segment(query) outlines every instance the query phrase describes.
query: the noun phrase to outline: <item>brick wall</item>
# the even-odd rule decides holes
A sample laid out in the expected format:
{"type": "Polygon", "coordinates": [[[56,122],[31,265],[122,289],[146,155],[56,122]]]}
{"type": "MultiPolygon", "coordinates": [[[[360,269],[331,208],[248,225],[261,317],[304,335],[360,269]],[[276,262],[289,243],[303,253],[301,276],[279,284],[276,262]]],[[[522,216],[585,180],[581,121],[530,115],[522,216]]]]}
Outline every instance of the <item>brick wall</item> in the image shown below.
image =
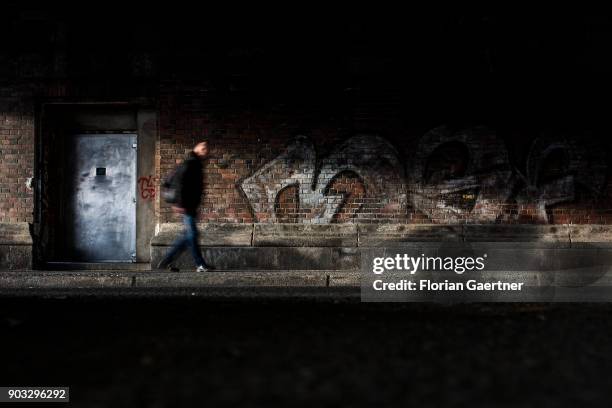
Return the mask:
{"type": "MultiPolygon", "coordinates": [[[[374,223],[527,223],[609,223],[612,212],[607,105],[594,102],[597,91],[607,97],[612,87],[607,50],[602,39],[610,39],[607,21],[569,17],[567,21],[548,22],[527,18],[518,34],[516,20],[511,16],[459,15],[403,16],[373,20],[369,13],[351,20],[344,13],[321,20],[314,31],[310,21],[237,19],[232,13],[204,24],[185,10],[166,8],[144,19],[139,8],[118,13],[111,6],[85,21],[78,9],[50,7],[36,12],[13,7],[1,15],[0,33],[14,40],[0,54],[0,103],[0,222],[33,222],[33,193],[25,186],[34,169],[35,105],[44,102],[146,101],[148,107],[157,103],[159,130],[155,161],[157,184],[180,162],[196,142],[205,137],[211,141],[211,158],[206,162],[204,199],[200,219],[205,222],[374,223]],[[123,30],[109,30],[108,21],[115,21],[123,30]]],[[[156,214],[159,224],[178,220],[168,205],[157,200],[156,214]]],[[[43,171],[42,182],[53,180],[43,171]]]]}
{"type": "Polygon", "coordinates": [[[10,223],[25,222],[32,222],[33,216],[33,191],[28,185],[28,179],[33,178],[35,144],[34,115],[34,105],[31,99],[31,92],[28,88],[12,87],[0,87],[0,222],[10,223]]]}
{"type": "MultiPolygon", "coordinates": [[[[160,137],[156,160],[158,181],[166,176],[198,140],[205,137],[211,141],[211,156],[205,167],[205,193],[200,217],[203,222],[376,223],[439,223],[608,224],[612,213],[607,140],[600,134],[586,131],[542,130],[534,132],[527,128],[512,131],[479,126],[433,127],[429,130],[401,127],[392,121],[377,120],[381,115],[379,106],[366,104],[358,108],[361,99],[356,97],[337,107],[338,111],[353,112],[339,119],[311,111],[305,112],[244,109],[239,100],[201,86],[188,86],[166,82],[159,84],[160,137]],[[274,198],[262,194],[274,190],[274,198]],[[268,165],[268,171],[254,176],[268,165]]],[[[34,174],[34,105],[31,88],[27,86],[4,86],[2,90],[0,117],[0,222],[33,222],[33,192],[26,184],[34,174]]],[[[166,204],[159,202],[157,208],[159,223],[179,220],[166,204]]]]}
{"type": "MultiPolygon", "coordinates": [[[[205,191],[200,220],[213,222],[366,223],[428,223],[451,224],[463,223],[554,224],[608,224],[611,220],[608,143],[602,136],[585,130],[512,128],[478,125],[454,126],[410,127],[384,117],[402,117],[393,103],[377,104],[373,96],[346,95],[334,112],[301,111],[270,108],[258,110],[245,108],[240,95],[223,94],[205,87],[175,83],[165,85],[160,94],[160,123],[159,178],[165,177],[199,139],[206,138],[211,142],[211,155],[205,166],[205,191]],[[332,115],[339,112],[350,112],[346,115],[332,115]]],[[[179,221],[168,206],[161,203],[158,212],[160,223],[179,221]]]]}

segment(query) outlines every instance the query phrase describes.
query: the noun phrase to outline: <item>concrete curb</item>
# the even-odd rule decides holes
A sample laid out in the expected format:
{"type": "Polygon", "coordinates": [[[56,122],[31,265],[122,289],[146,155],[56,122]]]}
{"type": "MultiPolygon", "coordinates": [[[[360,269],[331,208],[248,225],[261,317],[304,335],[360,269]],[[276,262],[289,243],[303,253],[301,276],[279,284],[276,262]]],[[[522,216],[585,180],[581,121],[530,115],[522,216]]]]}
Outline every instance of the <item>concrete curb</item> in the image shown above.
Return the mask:
{"type": "Polygon", "coordinates": [[[305,288],[319,288],[340,287],[359,288],[359,272],[333,271],[218,271],[204,273],[184,272],[171,273],[167,272],[114,271],[12,271],[10,272],[0,272],[0,291],[47,289],[138,289],[142,288],[153,289],[200,288],[234,288],[238,289],[253,288],[282,288],[286,290],[305,288]]]}
{"type": "MultiPolygon", "coordinates": [[[[360,301],[361,297],[361,275],[359,271],[307,270],[259,271],[255,270],[243,271],[214,271],[206,273],[110,270],[48,271],[23,271],[0,271],[0,297],[62,297],[66,296],[115,297],[175,297],[194,296],[213,299],[252,298],[273,298],[347,299],[360,301]]],[[[525,282],[534,287],[542,283],[565,288],[572,288],[579,293],[578,289],[612,289],[612,275],[598,265],[588,268],[571,268],[555,271],[539,271],[535,270],[521,271],[501,270],[482,272],[479,276],[495,280],[501,277],[510,277],[514,280],[525,282]]]]}

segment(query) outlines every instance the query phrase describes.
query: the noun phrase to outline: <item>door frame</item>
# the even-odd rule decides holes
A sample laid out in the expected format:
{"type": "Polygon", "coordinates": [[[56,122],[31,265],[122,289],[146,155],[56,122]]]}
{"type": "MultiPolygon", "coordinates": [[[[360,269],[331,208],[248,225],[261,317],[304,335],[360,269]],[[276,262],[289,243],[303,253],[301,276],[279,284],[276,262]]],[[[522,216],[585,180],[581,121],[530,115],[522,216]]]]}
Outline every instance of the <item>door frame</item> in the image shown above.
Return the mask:
{"type": "Polygon", "coordinates": [[[137,146],[136,159],[136,235],[136,265],[140,269],[151,260],[150,241],[154,234],[157,221],[156,210],[159,206],[159,183],[157,179],[156,150],[159,141],[158,128],[158,115],[154,101],[139,100],[139,103],[123,102],[97,102],[93,101],[81,102],[49,101],[40,102],[37,106],[35,119],[36,133],[36,156],[34,172],[35,189],[33,233],[34,241],[34,268],[47,268],[53,263],[62,261],[57,246],[58,225],[51,225],[45,212],[45,206],[60,206],[59,202],[45,202],[47,189],[58,187],[49,181],[46,174],[49,170],[48,151],[52,142],[47,140],[50,133],[56,132],[81,133],[136,133],[137,146]]]}

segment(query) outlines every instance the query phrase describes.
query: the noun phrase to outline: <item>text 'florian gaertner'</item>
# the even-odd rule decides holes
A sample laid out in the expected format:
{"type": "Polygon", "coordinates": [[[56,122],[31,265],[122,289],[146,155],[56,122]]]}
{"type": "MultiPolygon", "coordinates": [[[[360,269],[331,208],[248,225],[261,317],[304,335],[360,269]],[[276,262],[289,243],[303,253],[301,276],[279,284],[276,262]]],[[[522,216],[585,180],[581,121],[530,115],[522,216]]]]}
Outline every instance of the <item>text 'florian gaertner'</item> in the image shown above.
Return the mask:
{"type": "Polygon", "coordinates": [[[499,281],[491,282],[479,282],[473,279],[465,282],[450,282],[446,280],[443,282],[438,282],[426,279],[415,281],[402,279],[395,282],[384,282],[381,280],[375,280],[373,283],[373,290],[382,291],[388,290],[393,291],[460,291],[464,290],[473,291],[484,291],[507,290],[518,291],[522,290],[524,282],[503,282],[499,281]]]}
{"type": "MultiPolygon", "coordinates": [[[[398,254],[393,257],[374,257],[372,263],[372,272],[378,276],[386,272],[414,274],[419,271],[426,271],[453,272],[460,275],[467,271],[482,271],[485,267],[486,254],[479,257],[442,257],[438,256],[432,257],[423,255],[415,257],[406,254],[398,254]]],[[[472,279],[462,282],[451,281],[447,280],[441,281],[426,279],[414,280],[402,279],[392,282],[386,282],[381,279],[377,279],[372,283],[373,290],[382,291],[388,290],[395,291],[457,291],[466,290],[471,291],[522,290],[524,283],[495,281],[491,282],[482,282],[472,279]]]]}

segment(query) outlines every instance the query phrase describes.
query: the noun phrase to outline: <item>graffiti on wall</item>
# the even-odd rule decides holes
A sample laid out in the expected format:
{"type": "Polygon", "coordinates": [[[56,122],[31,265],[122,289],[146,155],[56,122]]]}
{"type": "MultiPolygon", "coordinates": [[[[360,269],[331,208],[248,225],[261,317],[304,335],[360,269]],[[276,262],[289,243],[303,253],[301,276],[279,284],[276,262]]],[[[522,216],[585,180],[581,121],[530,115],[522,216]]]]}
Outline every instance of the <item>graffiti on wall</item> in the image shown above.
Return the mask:
{"type": "Polygon", "coordinates": [[[505,144],[493,131],[484,127],[477,127],[455,132],[446,127],[438,127],[426,133],[420,140],[404,171],[396,148],[379,136],[361,135],[350,138],[324,157],[318,158],[313,144],[309,138],[300,136],[293,140],[282,153],[240,183],[258,221],[277,222],[276,210],[280,192],[289,187],[297,187],[297,199],[301,216],[297,221],[304,223],[330,223],[346,202],[346,195],[330,189],[336,177],[348,171],[356,174],[366,194],[352,209],[352,218],[358,219],[379,212],[406,212],[408,203],[434,223],[489,223],[515,221],[529,208],[535,208],[534,220],[543,224],[551,221],[548,209],[557,204],[599,199],[607,182],[607,165],[604,150],[595,146],[589,146],[571,139],[546,136],[536,139],[530,147],[526,162],[522,167],[512,164],[505,144]],[[515,211],[507,211],[513,205],[515,211]]]}
{"type": "Polygon", "coordinates": [[[466,221],[494,222],[499,218],[512,191],[509,181],[512,175],[508,154],[502,141],[491,131],[485,128],[476,128],[454,133],[443,126],[427,132],[419,142],[409,175],[410,196],[412,205],[429,217],[432,221],[454,223],[466,221]]]}
{"type": "Polygon", "coordinates": [[[607,181],[607,167],[605,150],[598,146],[579,143],[575,140],[544,136],[536,139],[532,144],[527,159],[526,169],[524,173],[518,170],[515,172],[520,189],[516,195],[515,199],[519,207],[519,212],[530,205],[536,208],[537,219],[541,222],[548,222],[547,208],[557,204],[579,201],[584,202],[600,198],[607,181]]]}
{"type": "MultiPolygon", "coordinates": [[[[350,138],[317,163],[317,156],[314,145],[309,138],[302,136],[295,138],[280,155],[265,165],[239,184],[246,195],[258,220],[276,221],[275,207],[279,193],[286,188],[292,186],[297,187],[300,212],[304,215],[299,221],[306,223],[329,223],[334,215],[341,209],[346,195],[332,191],[329,187],[337,176],[345,172],[355,173],[365,188],[365,197],[375,198],[379,206],[399,208],[405,206],[406,198],[404,187],[404,172],[397,152],[389,142],[378,136],[361,135],[350,138]]],[[[353,210],[356,217],[363,205],[363,201],[353,210]]]]}
{"type": "Polygon", "coordinates": [[[155,199],[156,193],[155,178],[151,175],[145,177],[139,177],[138,182],[139,191],[141,199],[147,200],[151,200],[155,199]]]}

